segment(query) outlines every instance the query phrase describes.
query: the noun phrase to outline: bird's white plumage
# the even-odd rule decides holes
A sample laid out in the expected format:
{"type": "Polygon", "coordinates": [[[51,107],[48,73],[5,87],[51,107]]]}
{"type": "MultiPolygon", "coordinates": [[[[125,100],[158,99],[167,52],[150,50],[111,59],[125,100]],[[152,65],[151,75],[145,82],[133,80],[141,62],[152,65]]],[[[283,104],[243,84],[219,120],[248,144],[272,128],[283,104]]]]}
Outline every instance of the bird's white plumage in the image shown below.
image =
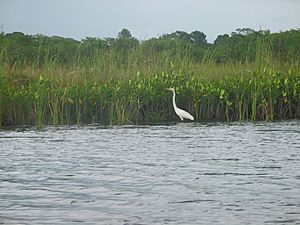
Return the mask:
{"type": "Polygon", "coordinates": [[[189,113],[181,109],[176,106],[175,97],[176,96],[174,88],[167,88],[166,90],[172,91],[173,93],[173,107],[175,112],[183,122],[183,118],[184,119],[194,120],[194,117],[189,113]]]}

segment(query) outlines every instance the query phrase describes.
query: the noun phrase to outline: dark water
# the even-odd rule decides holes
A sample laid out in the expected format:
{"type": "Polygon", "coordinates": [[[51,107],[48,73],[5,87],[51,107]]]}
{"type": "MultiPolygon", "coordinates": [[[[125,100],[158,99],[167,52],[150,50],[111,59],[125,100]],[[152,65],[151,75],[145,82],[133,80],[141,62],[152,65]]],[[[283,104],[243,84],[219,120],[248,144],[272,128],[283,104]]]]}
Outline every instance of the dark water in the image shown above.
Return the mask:
{"type": "Polygon", "coordinates": [[[71,127],[48,127],[41,131],[23,128],[0,131],[0,224],[166,224],[300,224],[300,121],[291,122],[247,124],[205,124],[181,123],[173,125],[149,126],[123,126],[103,127],[99,126],[71,127]]]}

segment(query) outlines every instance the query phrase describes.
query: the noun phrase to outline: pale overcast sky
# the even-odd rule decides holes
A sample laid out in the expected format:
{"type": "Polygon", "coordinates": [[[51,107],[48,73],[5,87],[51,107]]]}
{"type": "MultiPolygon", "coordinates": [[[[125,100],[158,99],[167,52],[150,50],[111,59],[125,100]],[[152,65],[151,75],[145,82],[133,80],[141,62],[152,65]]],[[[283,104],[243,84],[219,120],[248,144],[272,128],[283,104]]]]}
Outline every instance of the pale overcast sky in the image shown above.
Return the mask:
{"type": "Polygon", "coordinates": [[[142,40],[179,30],[189,32],[196,30],[204,32],[207,36],[208,42],[213,42],[219,34],[231,33],[237,28],[249,27],[257,30],[261,28],[270,30],[274,32],[300,28],[300,0],[0,0],[0,31],[9,32],[19,31],[28,34],[35,34],[39,33],[51,36],[54,35],[74,38],[79,40],[88,37],[115,37],[121,29],[126,28],[137,38],[142,40]]]}

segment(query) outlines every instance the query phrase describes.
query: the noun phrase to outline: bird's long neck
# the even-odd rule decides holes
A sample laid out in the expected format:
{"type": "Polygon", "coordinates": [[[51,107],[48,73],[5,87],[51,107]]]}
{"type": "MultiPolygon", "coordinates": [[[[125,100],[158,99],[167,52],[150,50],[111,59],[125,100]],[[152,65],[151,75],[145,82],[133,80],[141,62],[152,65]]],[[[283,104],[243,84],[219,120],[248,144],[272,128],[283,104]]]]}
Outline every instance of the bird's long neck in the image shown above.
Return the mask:
{"type": "Polygon", "coordinates": [[[173,106],[175,110],[177,108],[175,100],[175,94],[176,96],[174,89],[173,92],[173,106]]]}

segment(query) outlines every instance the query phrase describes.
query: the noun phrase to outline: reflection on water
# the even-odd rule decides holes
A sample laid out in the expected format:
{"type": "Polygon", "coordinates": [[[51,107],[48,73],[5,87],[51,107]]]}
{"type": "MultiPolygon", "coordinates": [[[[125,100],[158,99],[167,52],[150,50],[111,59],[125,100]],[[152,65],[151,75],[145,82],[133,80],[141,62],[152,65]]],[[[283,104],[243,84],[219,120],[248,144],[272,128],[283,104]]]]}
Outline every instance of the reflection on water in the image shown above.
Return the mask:
{"type": "Polygon", "coordinates": [[[69,127],[48,127],[41,131],[37,131],[31,128],[18,128],[11,130],[0,130],[0,224],[68,224],[73,223],[96,224],[268,224],[300,224],[300,127],[298,121],[277,123],[211,124],[181,123],[170,125],[148,126],[119,126],[105,127],[99,126],[69,127]]]}

